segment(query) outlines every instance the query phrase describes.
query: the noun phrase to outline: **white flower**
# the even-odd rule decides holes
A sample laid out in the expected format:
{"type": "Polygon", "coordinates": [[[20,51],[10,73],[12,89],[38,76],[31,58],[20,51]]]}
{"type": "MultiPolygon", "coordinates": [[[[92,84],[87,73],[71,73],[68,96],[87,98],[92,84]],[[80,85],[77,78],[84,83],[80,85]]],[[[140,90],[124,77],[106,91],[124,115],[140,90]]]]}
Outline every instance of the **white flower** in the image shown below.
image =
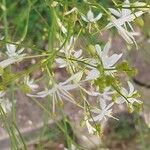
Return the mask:
{"type": "Polygon", "coordinates": [[[95,48],[98,55],[102,61],[103,65],[105,69],[114,69],[115,67],[114,66],[122,56],[122,52],[121,54],[114,54],[110,56],[108,56],[108,53],[110,49],[111,45],[110,41],[108,41],[105,46],[102,52],[100,45],[95,45],[95,48]]]}
{"type": "Polygon", "coordinates": [[[90,9],[87,14],[87,16],[81,16],[84,21],[86,22],[95,23],[97,21],[101,19],[102,15],[102,13],[100,13],[95,17],[94,18],[94,14],[91,9],[90,9]]]}
{"type": "Polygon", "coordinates": [[[61,82],[57,84],[55,83],[51,89],[42,91],[37,93],[36,95],[26,94],[31,97],[36,97],[43,98],[48,96],[48,95],[52,96],[53,102],[53,113],[55,110],[55,101],[64,99],[70,101],[74,103],[74,100],[72,96],[68,91],[72,90],[78,87],[78,83],[82,76],[82,72],[79,72],[75,74],[65,81],[63,82],[61,82]],[[69,83],[72,81],[76,82],[73,84],[69,83]]]}
{"type": "Polygon", "coordinates": [[[24,50],[24,48],[19,49],[21,50],[15,51],[17,50],[16,45],[12,44],[6,44],[7,52],[6,50],[6,54],[10,57],[8,58],[20,58],[25,56],[27,54],[21,54],[24,50]]]}
{"type": "Polygon", "coordinates": [[[93,68],[92,70],[88,71],[87,75],[85,80],[92,80],[96,79],[100,76],[100,72],[96,69],[98,68],[93,68]]]}
{"type": "Polygon", "coordinates": [[[111,103],[107,106],[106,104],[106,100],[102,99],[100,99],[100,109],[96,108],[92,110],[91,111],[96,114],[98,115],[96,116],[92,116],[94,117],[89,120],[92,121],[99,121],[99,122],[103,120],[103,119],[106,120],[106,117],[110,117],[115,118],[110,114],[112,114],[112,110],[111,107],[112,107],[114,103],[113,102],[111,103]]]}
{"type": "Polygon", "coordinates": [[[128,92],[125,88],[121,88],[121,91],[120,91],[123,96],[121,96],[116,99],[116,103],[121,104],[125,102],[128,102],[132,104],[135,102],[139,103],[143,103],[141,101],[136,99],[136,98],[133,97],[133,95],[137,93],[136,89],[135,91],[134,88],[133,84],[129,81],[127,82],[129,87],[129,91],[128,92]]]}
{"type": "Polygon", "coordinates": [[[26,54],[20,54],[23,52],[24,48],[21,49],[16,52],[16,46],[13,44],[7,44],[6,47],[7,49],[6,54],[7,54],[9,58],[0,62],[0,67],[4,69],[5,68],[8,66],[17,62],[20,62],[22,59],[26,54]]]}
{"type": "MultiPolygon", "coordinates": [[[[75,61],[67,60],[67,58],[65,59],[61,58],[57,58],[56,60],[56,64],[57,63],[59,68],[63,68],[68,66],[72,64],[72,66],[76,67],[75,66],[77,65],[75,61]]],[[[82,50],[80,49],[76,51],[74,50],[72,50],[72,54],[68,57],[71,58],[72,58],[76,60],[81,60],[82,58],[82,50]]]]}
{"type": "MultiPolygon", "coordinates": [[[[129,31],[124,27],[120,25],[119,24],[117,19],[113,16],[109,19],[111,19],[113,26],[115,26],[118,30],[118,32],[126,42],[130,44],[135,43],[136,47],[137,47],[136,40],[135,42],[134,36],[140,35],[139,34],[139,33],[132,31],[131,32],[129,31]]],[[[107,29],[111,28],[107,26],[106,26],[107,29]]]]}
{"type": "Polygon", "coordinates": [[[78,65],[76,61],[69,60],[68,58],[71,58],[77,60],[81,60],[82,58],[82,51],[81,49],[77,50],[75,50],[73,49],[74,45],[76,39],[72,36],[70,39],[70,40],[67,44],[66,42],[66,46],[65,46],[59,51],[65,55],[66,59],[64,58],[56,58],[56,63],[57,63],[59,68],[63,68],[69,66],[73,67],[74,68],[78,65]]]}
{"type": "MultiPolygon", "coordinates": [[[[109,8],[110,12],[114,15],[110,17],[110,21],[112,21],[104,28],[108,29],[112,28],[114,25],[118,30],[119,34],[130,44],[132,44],[134,42],[136,45],[137,46],[136,42],[134,38],[135,35],[139,35],[139,33],[134,32],[132,25],[129,23],[131,22],[135,19],[145,13],[142,11],[132,12],[130,9],[124,8],[121,10],[120,9],[116,10],[112,8],[109,8]],[[127,28],[127,25],[130,29],[130,32],[127,28]]],[[[123,5],[123,7],[126,7],[126,5],[130,5],[129,1],[127,0],[126,0],[123,5]]]]}
{"type": "MultiPolygon", "coordinates": [[[[108,41],[103,50],[102,52],[102,50],[100,46],[101,45],[96,44],[98,45],[95,45],[95,49],[97,53],[102,62],[104,68],[107,69],[115,69],[115,66],[114,66],[122,56],[122,52],[121,54],[114,54],[110,56],[108,56],[109,48],[110,50],[111,45],[110,41],[108,41]]],[[[100,72],[97,70],[98,69],[93,67],[91,71],[89,71],[87,76],[86,79],[86,80],[90,80],[98,78],[100,76],[100,72]]],[[[100,60],[94,60],[89,63],[93,65],[94,64],[98,65],[100,64],[101,66],[100,61],[100,60]]],[[[111,71],[106,71],[106,73],[115,72],[115,70],[111,71]]]]}
{"type": "MultiPolygon", "coordinates": [[[[62,50],[58,50],[62,53],[65,54],[65,55],[67,58],[71,56],[72,52],[75,42],[76,38],[72,36],[71,37],[68,43],[67,41],[64,46],[62,46],[64,47],[60,49],[62,50]]],[[[59,49],[59,48],[58,47],[58,49],[59,49]]]]}
{"type": "Polygon", "coordinates": [[[33,79],[30,79],[29,81],[29,76],[26,76],[24,79],[24,83],[27,84],[28,87],[33,91],[35,91],[39,86],[36,84],[35,84],[33,79]]]}

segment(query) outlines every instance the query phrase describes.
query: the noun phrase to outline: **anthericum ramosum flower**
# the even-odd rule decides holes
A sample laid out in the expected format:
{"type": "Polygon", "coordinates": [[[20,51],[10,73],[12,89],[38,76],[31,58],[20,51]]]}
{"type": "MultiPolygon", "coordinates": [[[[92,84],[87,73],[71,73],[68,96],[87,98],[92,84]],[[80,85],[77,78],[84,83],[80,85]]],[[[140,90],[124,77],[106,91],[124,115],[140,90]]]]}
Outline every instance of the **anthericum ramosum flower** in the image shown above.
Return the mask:
{"type": "MultiPolygon", "coordinates": [[[[69,65],[77,65],[76,62],[77,61],[72,61],[66,58],[66,59],[61,58],[57,58],[56,60],[56,64],[57,63],[59,68],[67,67],[69,65]]],[[[76,50],[72,50],[72,54],[68,57],[76,60],[81,60],[82,58],[82,50],[80,49],[78,50],[74,51],[76,50]]]]}
{"type": "Polygon", "coordinates": [[[82,15],[81,17],[85,22],[94,23],[101,19],[102,15],[102,13],[100,13],[95,17],[94,18],[94,14],[91,9],[87,12],[87,15],[85,16],[82,15]]]}
{"type": "Polygon", "coordinates": [[[92,117],[90,120],[91,121],[96,121],[94,122],[98,121],[99,122],[107,119],[107,117],[110,117],[115,118],[111,115],[112,113],[112,108],[110,107],[112,107],[114,103],[112,101],[110,104],[106,105],[106,100],[105,100],[101,98],[100,97],[99,103],[100,101],[100,109],[98,108],[92,109],[91,112],[95,113],[93,114],[97,114],[97,115],[92,117]]]}
{"type": "Polygon", "coordinates": [[[67,100],[72,102],[75,103],[75,102],[72,96],[69,92],[70,91],[78,87],[79,86],[78,83],[79,82],[81,78],[83,73],[81,72],[79,72],[75,74],[70,77],[70,78],[63,82],[53,84],[53,87],[51,89],[42,91],[37,93],[36,95],[28,94],[27,95],[31,97],[36,97],[43,98],[48,96],[48,95],[52,96],[53,102],[53,113],[55,110],[55,104],[57,101],[58,100],[62,101],[63,100],[67,100]],[[74,83],[71,83],[69,82],[73,82],[74,80],[74,83]]]}
{"type": "Polygon", "coordinates": [[[74,44],[76,39],[73,37],[71,37],[68,43],[66,43],[64,47],[60,50],[60,53],[64,56],[66,57],[64,58],[56,58],[56,63],[60,69],[61,68],[72,66],[70,67],[75,68],[78,66],[78,63],[75,61],[69,59],[80,60],[82,59],[82,51],[81,49],[77,50],[74,50],[74,44]]]}
{"type": "Polygon", "coordinates": [[[136,89],[135,91],[134,88],[133,84],[129,81],[126,83],[128,83],[129,91],[122,87],[120,92],[122,92],[120,93],[124,96],[121,96],[116,99],[116,103],[121,104],[125,102],[133,104],[135,102],[142,104],[141,103],[143,102],[133,97],[137,94],[137,93],[136,89]]]}
{"type": "Polygon", "coordinates": [[[108,41],[105,46],[103,50],[102,52],[102,50],[100,46],[101,45],[95,45],[95,48],[98,55],[102,61],[103,65],[104,68],[107,69],[113,69],[116,67],[114,66],[122,56],[122,53],[118,54],[116,54],[116,53],[110,56],[108,56],[108,52],[109,52],[111,46],[111,42],[109,41],[108,41]]]}
{"type": "MultiPolygon", "coordinates": [[[[110,23],[104,28],[108,29],[112,28],[114,25],[117,29],[119,34],[130,44],[134,43],[133,42],[137,45],[135,40],[134,37],[135,36],[140,34],[136,32],[134,32],[132,25],[129,23],[131,22],[137,18],[138,17],[139,17],[145,13],[142,11],[140,11],[134,12],[127,8],[124,8],[120,10],[119,8],[118,10],[111,8],[109,8],[109,9],[113,16],[110,17],[110,23]],[[127,27],[127,25],[130,29],[130,32],[127,27]]],[[[130,5],[130,2],[127,0],[126,0],[123,5],[122,7],[126,7],[126,5],[130,5]]]]}
{"type": "Polygon", "coordinates": [[[33,79],[29,79],[29,76],[26,76],[24,79],[24,83],[33,91],[35,91],[39,86],[36,84],[35,84],[33,79]]]}
{"type": "MultiPolygon", "coordinates": [[[[93,66],[93,64],[97,66],[99,65],[103,65],[103,68],[106,69],[115,69],[115,65],[119,60],[122,56],[122,52],[121,54],[114,54],[110,56],[109,57],[108,53],[110,49],[111,45],[110,41],[108,41],[106,45],[105,44],[103,51],[100,46],[101,45],[96,44],[98,45],[95,45],[95,49],[100,59],[99,61],[99,59],[97,60],[94,59],[90,62],[93,66]],[[101,60],[102,64],[100,62],[101,60]]],[[[100,72],[96,69],[98,68],[93,67],[91,71],[89,71],[87,76],[86,79],[89,80],[95,79],[99,77],[100,76],[100,72]]],[[[106,73],[113,72],[115,72],[115,70],[111,71],[106,71],[106,73]]]]}
{"type": "Polygon", "coordinates": [[[6,48],[7,48],[6,54],[7,54],[9,58],[15,58],[13,57],[18,58],[23,57],[27,54],[21,54],[24,50],[24,48],[22,48],[17,51],[16,52],[17,48],[16,45],[12,44],[6,44],[6,48]]]}
{"type": "Polygon", "coordinates": [[[24,53],[25,54],[20,54],[23,52],[24,48],[19,49],[21,50],[16,51],[17,49],[15,45],[13,44],[7,44],[6,46],[7,50],[6,53],[8,56],[8,58],[7,59],[0,62],[0,66],[1,68],[5,68],[10,65],[21,61],[22,59],[26,54],[24,53]]]}

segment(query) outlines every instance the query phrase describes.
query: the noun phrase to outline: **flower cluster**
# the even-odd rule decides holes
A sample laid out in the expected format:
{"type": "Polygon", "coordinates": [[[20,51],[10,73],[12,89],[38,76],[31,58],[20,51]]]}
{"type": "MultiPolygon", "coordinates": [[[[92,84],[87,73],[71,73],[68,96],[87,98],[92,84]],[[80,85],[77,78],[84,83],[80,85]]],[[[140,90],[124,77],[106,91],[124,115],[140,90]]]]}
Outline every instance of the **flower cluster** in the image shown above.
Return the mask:
{"type": "MultiPolygon", "coordinates": [[[[123,105],[129,107],[133,111],[135,111],[137,105],[141,105],[143,103],[138,99],[139,95],[128,77],[127,83],[130,90],[127,90],[119,77],[120,73],[127,73],[132,70],[123,61],[123,53],[114,53],[111,49],[111,38],[105,43],[101,44],[102,43],[96,34],[103,31],[110,30],[114,27],[118,30],[118,32],[128,44],[134,44],[137,46],[134,36],[139,34],[133,30],[132,22],[136,19],[144,14],[148,9],[129,9],[133,6],[142,6],[146,3],[139,2],[131,3],[127,0],[125,0],[121,8],[113,9],[115,8],[103,9],[99,9],[95,3],[83,2],[89,5],[87,13],[83,12],[78,8],[74,7],[63,14],[62,19],[57,12],[53,13],[56,18],[53,26],[56,25],[56,32],[55,38],[51,37],[54,34],[49,32],[50,36],[48,45],[52,48],[51,52],[49,49],[41,52],[40,54],[27,57],[30,58],[38,57],[39,63],[32,65],[26,70],[20,73],[20,77],[16,75],[8,76],[11,82],[16,82],[17,88],[19,83],[27,86],[30,90],[26,92],[26,96],[33,98],[46,99],[48,96],[51,101],[53,113],[55,113],[57,103],[62,103],[66,100],[80,107],[84,113],[84,123],[91,134],[98,132],[95,125],[105,122],[109,118],[118,119],[113,116],[113,110],[114,106],[123,105]],[[37,68],[41,71],[43,76],[47,75],[44,90],[38,91],[40,86],[35,83],[31,73],[35,71],[37,68]],[[64,81],[58,82],[55,72],[55,68],[64,70],[69,77],[64,81]],[[77,90],[81,99],[81,102],[77,102],[72,90],[77,90]],[[88,41],[89,39],[93,38],[93,40],[85,46],[82,46],[82,38],[88,41]],[[106,23],[104,27],[101,24],[102,19],[106,23]],[[76,42],[78,39],[80,42],[77,49],[76,42]],[[53,42],[53,38],[56,43],[51,44],[51,39],[53,42]],[[23,82],[18,82],[21,79],[23,78],[23,82]],[[93,100],[90,101],[91,96],[93,100]],[[67,19],[69,23],[67,24],[67,19]]],[[[6,44],[6,50],[5,55],[7,58],[0,62],[0,69],[6,70],[7,69],[11,72],[7,67],[23,60],[27,54],[23,52],[25,48],[17,49],[21,46],[17,46],[14,44],[6,44]]],[[[4,111],[7,112],[11,110],[11,104],[8,100],[4,98],[4,92],[0,91],[0,104],[4,111]]],[[[5,82],[8,77],[2,76],[3,81],[2,84],[6,85],[5,90],[8,84],[5,82]]],[[[53,8],[59,6],[59,1],[51,4],[53,8]]]]}

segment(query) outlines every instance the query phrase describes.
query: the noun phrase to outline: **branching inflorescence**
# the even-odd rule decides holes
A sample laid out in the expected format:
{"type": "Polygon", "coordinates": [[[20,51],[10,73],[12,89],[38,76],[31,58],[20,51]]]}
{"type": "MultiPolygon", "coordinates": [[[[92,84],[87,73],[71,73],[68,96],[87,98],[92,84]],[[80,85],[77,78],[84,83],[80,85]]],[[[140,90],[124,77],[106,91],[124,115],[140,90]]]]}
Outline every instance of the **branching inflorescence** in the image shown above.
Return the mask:
{"type": "Polygon", "coordinates": [[[27,97],[44,99],[49,96],[52,104],[52,111],[54,114],[57,108],[58,110],[57,104],[62,103],[66,100],[74,105],[76,105],[82,109],[84,117],[82,118],[90,134],[99,133],[97,125],[105,122],[107,118],[118,119],[113,116],[113,107],[119,107],[125,103],[131,112],[135,111],[142,106],[142,101],[138,100],[139,95],[137,91],[134,89],[133,84],[129,81],[126,82],[130,89],[125,88],[119,76],[122,72],[128,76],[134,75],[135,71],[134,68],[130,67],[127,62],[122,59],[123,53],[114,53],[111,49],[111,43],[113,39],[110,35],[103,47],[101,38],[97,38],[104,32],[109,32],[113,29],[117,29],[118,32],[127,44],[132,44],[139,48],[134,36],[138,36],[140,34],[134,31],[132,24],[138,18],[150,10],[139,7],[148,6],[146,3],[140,2],[131,3],[127,0],[121,5],[114,4],[117,7],[111,8],[105,8],[102,4],[88,1],[83,1],[84,10],[77,3],[72,6],[69,2],[67,7],[63,8],[63,1],[53,1],[49,6],[52,12],[51,13],[55,19],[53,19],[54,25],[52,22],[50,28],[56,30],[54,31],[50,30],[49,44],[50,46],[46,51],[40,50],[38,53],[30,55],[25,51],[29,48],[36,50],[36,46],[32,47],[26,47],[22,46],[22,43],[7,41],[5,35],[1,42],[6,42],[6,52],[4,52],[5,58],[0,63],[0,72],[2,80],[0,86],[1,90],[0,95],[0,104],[6,114],[10,112],[12,104],[7,98],[5,94],[12,83],[17,85],[21,84],[25,85],[30,90],[26,90],[27,97]],[[26,70],[15,74],[9,71],[9,67],[22,61],[28,59],[33,59],[37,57],[39,62],[30,67],[26,70]],[[43,74],[47,74],[49,82],[45,85],[45,89],[39,91],[39,87],[30,76],[32,72],[38,69],[42,70],[43,74]],[[66,70],[69,76],[65,81],[57,82],[54,70],[55,67],[66,70]],[[73,90],[78,90],[80,102],[76,100],[72,93],[73,90]],[[82,46],[82,38],[87,42],[87,46],[82,46]],[[87,97],[93,97],[93,101],[89,101],[87,97]],[[83,98],[82,95],[86,95],[87,99],[83,98]],[[9,77],[4,75],[9,72],[9,77]],[[88,88],[84,86],[88,84],[88,88]],[[54,45],[51,45],[52,41],[54,45]]]}

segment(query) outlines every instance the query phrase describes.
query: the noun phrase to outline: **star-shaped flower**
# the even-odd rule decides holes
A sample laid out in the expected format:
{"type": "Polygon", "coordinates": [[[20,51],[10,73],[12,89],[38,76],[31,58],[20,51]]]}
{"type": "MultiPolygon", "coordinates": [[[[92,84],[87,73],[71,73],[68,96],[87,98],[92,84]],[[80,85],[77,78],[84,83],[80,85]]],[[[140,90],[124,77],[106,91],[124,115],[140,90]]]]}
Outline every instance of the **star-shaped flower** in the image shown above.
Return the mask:
{"type": "Polygon", "coordinates": [[[25,56],[27,54],[21,54],[24,50],[24,48],[19,49],[21,50],[16,51],[17,49],[16,45],[12,44],[6,44],[7,52],[6,50],[6,54],[10,57],[8,58],[15,58],[13,57],[18,58],[25,56]]]}
{"type": "Polygon", "coordinates": [[[113,102],[107,105],[106,104],[106,100],[102,99],[100,99],[100,109],[96,108],[92,110],[91,110],[94,114],[98,114],[96,116],[92,116],[94,117],[89,120],[92,121],[99,121],[99,122],[103,120],[104,119],[105,121],[107,117],[110,117],[115,118],[110,114],[112,114],[112,110],[111,107],[112,107],[114,103],[113,102]]]}
{"type": "Polygon", "coordinates": [[[87,16],[81,16],[84,21],[90,23],[94,23],[101,19],[102,15],[102,13],[100,13],[95,17],[94,18],[94,14],[91,9],[87,12],[87,16]]]}
{"type": "MultiPolygon", "coordinates": [[[[136,42],[134,38],[134,36],[139,35],[139,33],[135,32],[131,24],[129,23],[131,22],[137,18],[138,17],[139,17],[145,13],[142,11],[132,12],[130,9],[126,8],[116,10],[112,8],[109,8],[109,9],[113,16],[110,17],[110,23],[104,28],[108,29],[112,28],[114,25],[117,29],[119,34],[130,44],[135,43],[137,47],[137,45],[136,42]],[[128,26],[130,30],[128,30],[127,26],[128,26]]],[[[127,7],[125,6],[128,5],[130,6],[130,2],[127,0],[126,0],[123,5],[123,7],[127,7]]]]}
{"type": "Polygon", "coordinates": [[[33,79],[29,79],[29,76],[26,76],[24,79],[24,83],[27,84],[28,87],[33,91],[35,91],[39,86],[36,84],[35,84],[33,79]]]}
{"type": "Polygon", "coordinates": [[[15,45],[13,44],[7,44],[6,47],[7,49],[6,54],[7,54],[9,58],[7,58],[7,59],[0,62],[0,67],[2,68],[6,68],[8,66],[17,62],[20,62],[26,54],[20,54],[23,52],[24,48],[19,49],[21,50],[16,51],[17,49],[15,45]]]}
{"type": "Polygon", "coordinates": [[[82,58],[82,49],[76,50],[74,50],[74,46],[76,38],[72,36],[69,41],[70,42],[66,43],[64,47],[60,50],[61,54],[64,54],[65,56],[65,58],[56,58],[56,63],[57,63],[59,68],[69,67],[71,66],[72,68],[76,68],[78,65],[76,61],[73,61],[69,59],[81,60],[82,58]]]}
{"type": "MultiPolygon", "coordinates": [[[[111,45],[110,41],[108,41],[106,45],[105,44],[103,51],[100,46],[101,45],[96,44],[98,45],[95,45],[95,49],[100,59],[99,61],[99,59],[97,60],[94,59],[89,63],[93,65],[94,63],[96,66],[100,65],[104,65],[102,66],[106,69],[115,69],[115,66],[114,66],[119,60],[122,56],[122,52],[121,54],[114,54],[110,56],[108,56],[108,53],[110,49],[111,45]],[[101,60],[102,64],[100,62],[101,60]]],[[[89,71],[87,76],[86,79],[86,80],[90,80],[98,78],[100,76],[100,72],[99,71],[96,67],[93,67],[92,70],[89,71]]],[[[115,72],[115,70],[111,71],[106,71],[106,73],[115,72]]]]}
{"type": "Polygon", "coordinates": [[[134,97],[135,93],[136,95],[137,93],[136,89],[135,91],[134,88],[133,84],[129,81],[126,83],[128,83],[129,91],[122,87],[120,92],[122,92],[120,93],[124,96],[121,96],[116,99],[116,103],[121,104],[125,102],[128,102],[132,104],[135,102],[140,103],[142,103],[142,101],[138,100],[135,98],[134,97]]]}
{"type": "Polygon", "coordinates": [[[36,95],[28,94],[27,95],[31,97],[36,97],[43,98],[48,96],[48,95],[52,96],[53,102],[53,113],[55,110],[55,104],[57,100],[63,101],[62,100],[64,99],[72,102],[75,103],[75,102],[72,96],[69,92],[69,91],[74,89],[78,87],[78,83],[82,76],[82,72],[79,72],[75,74],[65,81],[63,82],[57,83],[59,84],[55,83],[54,83],[53,87],[51,89],[42,91],[37,93],[36,95]],[[74,83],[69,83],[72,81],[74,81],[74,83]]]}

